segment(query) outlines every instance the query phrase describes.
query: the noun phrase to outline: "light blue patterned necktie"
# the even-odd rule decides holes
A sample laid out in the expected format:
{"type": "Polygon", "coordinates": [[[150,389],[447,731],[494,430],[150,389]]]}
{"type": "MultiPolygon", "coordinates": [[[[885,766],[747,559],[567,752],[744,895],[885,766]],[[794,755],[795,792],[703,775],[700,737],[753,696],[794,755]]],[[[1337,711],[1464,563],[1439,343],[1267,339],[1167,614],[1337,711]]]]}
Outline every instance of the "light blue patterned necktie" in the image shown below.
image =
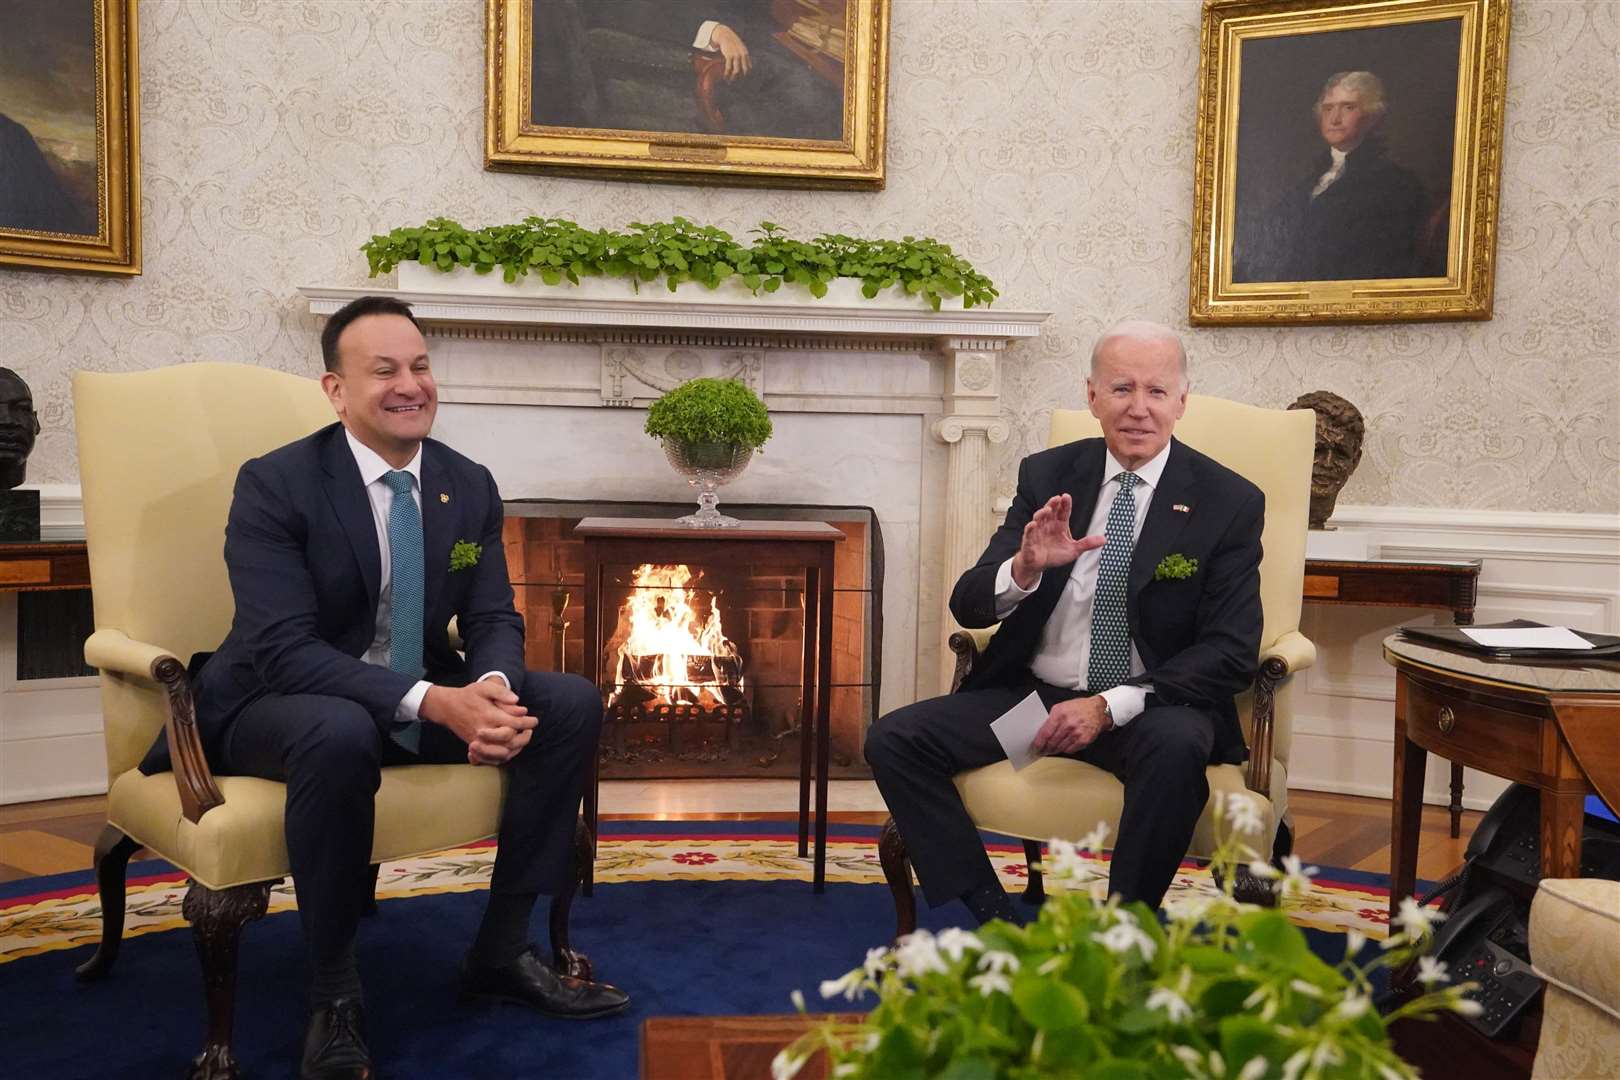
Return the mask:
{"type": "MultiPolygon", "coordinates": [[[[390,611],[389,668],[419,680],[423,673],[423,639],[425,582],[423,530],[420,514],[412,493],[412,475],[404,471],[390,471],[381,478],[392,492],[387,528],[390,557],[390,611]]],[[[397,726],[390,734],[398,744],[414,752],[419,744],[420,722],[397,726]]]]}
{"type": "Polygon", "coordinates": [[[1129,673],[1130,638],[1126,604],[1128,580],[1134,544],[1136,505],[1132,489],[1142,481],[1134,473],[1123,472],[1116,477],[1120,485],[1109,511],[1105,529],[1106,542],[1101,551],[1094,600],[1087,679],[1088,693],[1096,694],[1124,683],[1129,673]]]}

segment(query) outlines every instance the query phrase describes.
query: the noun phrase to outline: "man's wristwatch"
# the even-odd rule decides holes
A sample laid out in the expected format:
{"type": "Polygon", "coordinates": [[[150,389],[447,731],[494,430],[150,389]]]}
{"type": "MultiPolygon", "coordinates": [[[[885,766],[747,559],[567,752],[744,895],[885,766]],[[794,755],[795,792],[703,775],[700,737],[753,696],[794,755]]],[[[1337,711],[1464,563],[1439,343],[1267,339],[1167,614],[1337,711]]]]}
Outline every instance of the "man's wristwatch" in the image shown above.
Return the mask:
{"type": "Polygon", "coordinates": [[[1107,698],[1099,695],[1099,699],[1101,702],[1105,723],[1101,731],[1104,732],[1111,730],[1116,726],[1111,707],[1107,698]]]}

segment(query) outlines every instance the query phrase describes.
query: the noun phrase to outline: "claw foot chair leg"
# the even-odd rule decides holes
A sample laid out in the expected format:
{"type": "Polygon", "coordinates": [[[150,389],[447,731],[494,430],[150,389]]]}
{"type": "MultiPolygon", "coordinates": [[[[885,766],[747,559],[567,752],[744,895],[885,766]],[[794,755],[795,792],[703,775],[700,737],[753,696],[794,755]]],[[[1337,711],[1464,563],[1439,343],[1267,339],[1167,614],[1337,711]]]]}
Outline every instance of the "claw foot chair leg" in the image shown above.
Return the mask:
{"type": "Polygon", "coordinates": [[[1027,839],[1022,842],[1026,859],[1027,881],[1022,897],[1024,903],[1037,906],[1045,902],[1044,880],[1042,872],[1038,867],[1043,864],[1043,852],[1041,842],[1027,839]]]}
{"type": "Polygon", "coordinates": [[[127,864],[131,856],[141,845],[109,824],[105,826],[97,841],[94,853],[94,867],[96,872],[102,917],[102,939],[95,954],[76,969],[76,977],[83,982],[97,981],[109,975],[119,953],[125,916],[126,878],[127,864]]]}
{"type": "Polygon", "coordinates": [[[893,895],[896,914],[896,938],[902,937],[915,931],[917,923],[916,902],[912,884],[912,873],[906,846],[892,817],[885,822],[879,837],[880,862],[884,875],[893,895]]]}
{"type": "Polygon", "coordinates": [[[574,841],[574,873],[565,889],[553,898],[549,913],[549,928],[554,964],[559,973],[587,980],[592,978],[593,970],[589,958],[583,953],[572,948],[569,936],[569,921],[571,906],[577,890],[585,880],[594,858],[594,845],[591,833],[582,817],[577,819],[574,841]]]}
{"type": "Polygon", "coordinates": [[[237,974],[238,944],[242,927],[249,921],[264,916],[272,882],[260,882],[214,891],[191,881],[181,909],[193,928],[194,941],[203,970],[208,1012],[208,1039],[202,1052],[192,1062],[188,1080],[235,1080],[240,1075],[231,1048],[237,974]]]}

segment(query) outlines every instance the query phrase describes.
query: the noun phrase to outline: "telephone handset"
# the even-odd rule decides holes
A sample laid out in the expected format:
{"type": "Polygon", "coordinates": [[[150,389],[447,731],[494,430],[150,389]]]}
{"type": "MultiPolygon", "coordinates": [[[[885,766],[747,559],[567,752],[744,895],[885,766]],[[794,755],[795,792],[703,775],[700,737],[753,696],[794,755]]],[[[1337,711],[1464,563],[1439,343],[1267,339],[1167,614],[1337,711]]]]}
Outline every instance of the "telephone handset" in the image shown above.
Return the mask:
{"type": "Polygon", "coordinates": [[[1542,980],[1532,972],[1528,954],[1526,908],[1523,900],[1498,885],[1481,890],[1445,920],[1436,935],[1432,954],[1446,962],[1453,981],[1473,981],[1479,985],[1465,996],[1481,1004],[1482,1014],[1464,1020],[1491,1038],[1499,1037],[1543,988],[1542,980]]]}
{"type": "Polygon", "coordinates": [[[1540,794],[1537,788],[1522,784],[1512,784],[1493,804],[1472,834],[1466,849],[1466,864],[1469,868],[1480,867],[1532,889],[1540,882],[1539,835],[1540,794]]]}

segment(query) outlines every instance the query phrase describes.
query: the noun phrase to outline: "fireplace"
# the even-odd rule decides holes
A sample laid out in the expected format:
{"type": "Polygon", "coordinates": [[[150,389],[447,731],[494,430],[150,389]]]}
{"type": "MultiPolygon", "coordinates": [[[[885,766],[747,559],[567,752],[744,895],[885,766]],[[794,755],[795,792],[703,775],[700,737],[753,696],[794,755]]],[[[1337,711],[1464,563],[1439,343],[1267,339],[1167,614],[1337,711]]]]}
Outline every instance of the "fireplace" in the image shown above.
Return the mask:
{"type": "MultiPolygon", "coordinates": [[[[609,566],[603,596],[604,638],[597,666],[605,702],[601,773],[608,778],[793,777],[798,776],[805,650],[803,569],[773,562],[766,552],[745,561],[672,564],[661,559],[654,540],[635,560],[609,566]]],[[[876,516],[865,508],[726,504],[727,512],[746,520],[779,519],[825,521],[844,535],[835,555],[830,703],[832,776],[867,777],[861,749],[865,731],[875,716],[881,683],[883,546],[876,516]]],[[[682,505],[515,500],[507,503],[505,547],[518,604],[528,626],[528,664],[535,669],[579,672],[585,669],[582,542],[572,529],[585,516],[672,518],[688,508],[682,505]]]]}

